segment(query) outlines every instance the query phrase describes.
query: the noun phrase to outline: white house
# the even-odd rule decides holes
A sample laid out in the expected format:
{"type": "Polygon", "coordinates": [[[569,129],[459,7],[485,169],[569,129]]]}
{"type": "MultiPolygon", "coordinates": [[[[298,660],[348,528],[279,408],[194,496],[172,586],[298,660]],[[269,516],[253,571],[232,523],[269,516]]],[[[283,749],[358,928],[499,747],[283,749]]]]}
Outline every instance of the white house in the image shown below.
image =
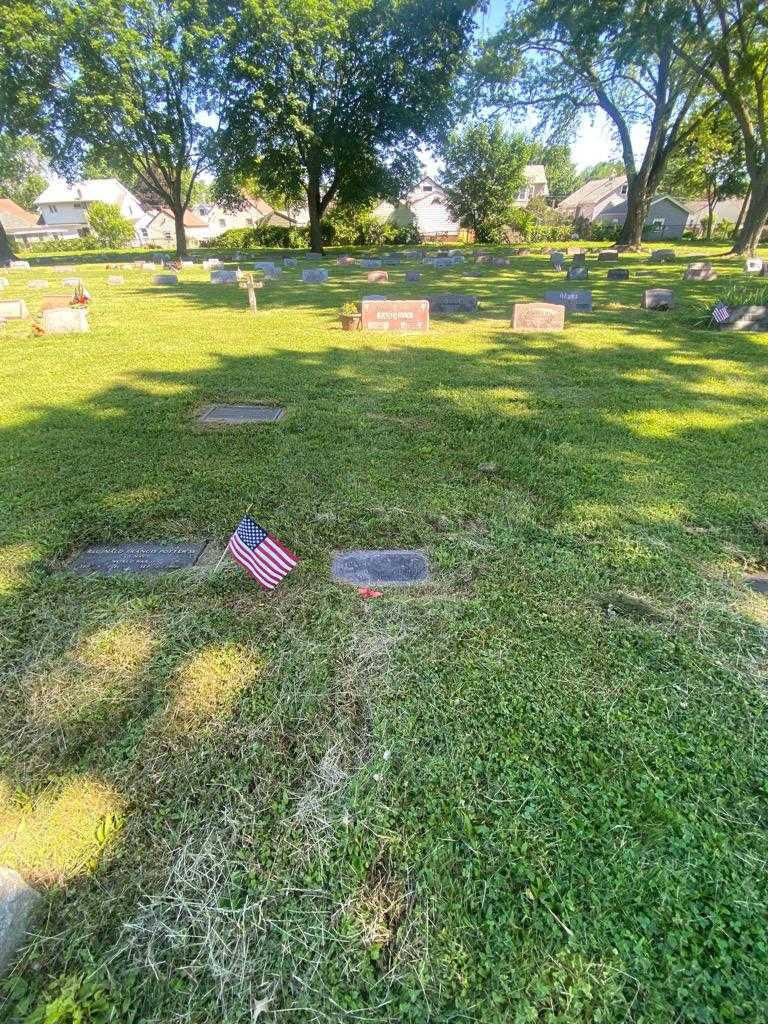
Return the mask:
{"type": "Polygon", "coordinates": [[[215,238],[231,228],[247,228],[262,225],[289,227],[296,223],[296,219],[281,211],[277,210],[261,198],[245,197],[243,206],[237,209],[227,209],[220,205],[200,204],[194,209],[194,213],[207,224],[207,238],[215,238]]]}
{"type": "Polygon", "coordinates": [[[525,206],[533,198],[541,197],[546,198],[549,194],[548,184],[545,166],[541,164],[531,164],[525,166],[523,170],[524,183],[519,192],[515,204],[517,206],[525,206]]]}
{"type": "MultiPolygon", "coordinates": [[[[173,213],[170,209],[162,207],[148,210],[137,225],[138,236],[143,244],[164,246],[175,244],[175,221],[173,213]]],[[[185,235],[189,245],[198,245],[201,241],[210,237],[208,223],[188,208],[184,216],[185,235]]]]}
{"type": "Polygon", "coordinates": [[[138,199],[115,178],[88,179],[70,184],[62,181],[50,184],[35,201],[43,225],[61,231],[66,231],[69,237],[88,234],[88,207],[94,200],[116,205],[121,213],[136,226],[143,217],[144,212],[138,199]]]}
{"type": "MultiPolygon", "coordinates": [[[[399,225],[416,224],[422,239],[457,240],[463,230],[458,221],[449,211],[444,191],[434,177],[425,176],[403,201],[396,204],[382,202],[374,209],[374,214],[378,219],[399,225]]],[[[522,206],[535,196],[548,196],[548,187],[545,168],[542,164],[526,165],[524,170],[525,182],[516,199],[516,205],[522,206]]]]}

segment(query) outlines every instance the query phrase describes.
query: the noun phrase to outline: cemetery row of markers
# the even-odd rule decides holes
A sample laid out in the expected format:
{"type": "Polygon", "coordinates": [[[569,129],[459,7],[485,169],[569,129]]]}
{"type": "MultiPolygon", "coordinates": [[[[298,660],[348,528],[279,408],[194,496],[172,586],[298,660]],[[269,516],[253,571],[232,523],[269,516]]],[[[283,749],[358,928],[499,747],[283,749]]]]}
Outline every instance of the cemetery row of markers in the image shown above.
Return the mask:
{"type": "MultiPolygon", "coordinates": [[[[390,301],[384,294],[363,296],[358,326],[368,330],[422,332],[429,330],[429,314],[474,313],[478,308],[478,296],[450,293],[417,300],[390,301]]],[[[592,292],[585,290],[547,290],[543,302],[514,303],[511,324],[514,331],[564,331],[566,311],[592,312],[592,292]]],[[[366,268],[368,283],[389,283],[389,272],[381,268],[420,258],[423,264],[439,269],[463,265],[466,256],[457,250],[430,255],[412,251],[386,254],[381,258],[337,257],[337,265],[366,268]]],[[[41,333],[82,333],[88,331],[87,302],[60,295],[43,299],[41,333]]],[[[761,306],[739,306],[729,309],[719,302],[713,311],[714,324],[722,329],[768,331],[768,309],[761,306]]],[[[264,281],[255,279],[253,274],[225,268],[219,259],[202,260],[202,269],[209,271],[211,284],[238,285],[247,289],[250,309],[257,312],[255,289],[263,287],[264,281]]],[[[569,282],[588,280],[587,253],[583,248],[564,251],[550,250],[550,269],[564,271],[569,282]],[[572,257],[570,268],[565,266],[566,257],[572,257]]],[[[672,289],[652,288],[644,290],[643,307],[650,310],[671,310],[676,303],[672,289]]],[[[263,280],[278,279],[284,270],[298,267],[299,259],[285,256],[280,267],[273,261],[256,261],[252,268],[263,280]]],[[[180,272],[196,265],[191,259],[172,262],[151,279],[155,286],[177,286],[180,272]]],[[[9,319],[27,319],[30,313],[24,300],[0,301],[0,327],[9,319]]],[[[709,262],[692,262],[682,276],[685,281],[711,282],[718,278],[709,262]]],[[[323,284],[329,280],[329,270],[320,267],[303,269],[300,277],[303,284],[323,284]]],[[[475,263],[502,267],[510,265],[510,258],[480,253],[475,258],[475,263]]],[[[755,257],[746,261],[745,272],[768,274],[768,264],[755,257]]],[[[617,263],[620,257],[619,249],[607,249],[597,252],[597,263],[617,263]]],[[[674,251],[661,249],[651,252],[650,263],[674,262],[674,251]]],[[[630,275],[627,268],[613,267],[607,271],[607,280],[628,280],[630,275]]],[[[406,270],[405,283],[416,283],[422,278],[419,270],[406,270]]],[[[142,260],[137,263],[141,270],[158,271],[158,263],[142,260]]],[[[126,283],[122,275],[109,275],[106,283],[117,286],[126,283]]],[[[62,284],[83,287],[80,278],[64,278],[62,284]]],[[[48,288],[45,279],[28,282],[29,288],[48,288]]],[[[110,269],[134,269],[137,264],[126,263],[106,266],[110,269]]],[[[10,266],[28,270],[29,264],[21,260],[10,266]]],[[[303,259],[320,259],[320,254],[306,253],[303,259]]],[[[8,278],[0,278],[0,289],[9,286],[8,278]]],[[[64,272],[76,271],[74,266],[54,268],[64,272]]],[[[518,250],[516,255],[529,255],[529,250],[518,250]]]]}
{"type": "MultiPolygon", "coordinates": [[[[77,575],[119,576],[126,574],[153,574],[183,569],[206,568],[220,565],[227,552],[265,589],[273,589],[298,563],[297,555],[246,514],[235,529],[223,553],[211,540],[146,542],[91,546],[71,557],[66,568],[77,575]]],[[[330,577],[337,582],[355,584],[363,597],[381,597],[380,586],[421,584],[430,578],[427,553],[419,550],[353,550],[333,554],[330,577]]],[[[362,325],[372,330],[428,331],[430,312],[475,312],[477,297],[457,294],[418,300],[388,301],[385,296],[366,296],[362,302],[362,325]]],[[[593,298],[588,290],[547,291],[544,303],[517,303],[513,305],[512,328],[518,331],[562,331],[566,310],[590,312],[593,298]]],[[[234,426],[277,423],[283,418],[284,409],[274,406],[240,404],[209,406],[197,416],[201,426],[234,426]]],[[[389,281],[382,265],[397,266],[402,260],[418,258],[419,253],[401,253],[374,259],[338,258],[337,263],[343,266],[359,265],[368,270],[369,282],[389,281]]],[[[262,284],[236,270],[224,270],[220,260],[205,260],[202,268],[211,272],[212,283],[246,283],[251,299],[254,287],[262,284]]],[[[563,271],[566,254],[574,259],[567,276],[577,280],[588,274],[584,250],[549,253],[551,269],[563,271]]],[[[673,293],[666,289],[647,289],[643,301],[647,309],[670,309],[674,304],[673,293]]],[[[65,314],[77,314],[78,329],[87,329],[86,309],[57,306],[55,300],[42,313],[65,314]]],[[[464,263],[464,255],[456,251],[421,259],[438,268],[464,263]]],[[[688,280],[712,280],[715,276],[709,263],[693,263],[683,275],[688,280]]],[[[304,269],[301,281],[319,285],[329,279],[327,269],[304,269]]],[[[748,585],[758,592],[768,594],[768,574],[754,574],[745,578],[748,585]]],[[[267,279],[280,277],[281,269],[272,261],[253,264],[267,279]]],[[[479,254],[475,262],[507,267],[510,259],[479,254]]],[[[162,272],[153,279],[157,285],[178,284],[177,273],[162,272]]],[[[618,262],[619,250],[604,250],[598,254],[598,262],[618,262]]],[[[652,262],[668,262],[675,257],[669,250],[652,253],[652,262]]],[[[626,280],[629,271],[608,271],[610,280],[626,280]]],[[[286,257],[282,266],[290,269],[299,265],[296,258],[286,257]]],[[[195,265],[190,261],[179,261],[173,269],[181,271],[195,265]]],[[[112,274],[107,282],[116,285],[124,283],[124,277],[112,274]]],[[[756,262],[746,268],[751,272],[768,272],[756,262]]],[[[421,275],[416,271],[407,271],[406,280],[417,281],[421,275]]],[[[81,287],[80,278],[65,278],[63,283],[81,287]]],[[[156,271],[158,264],[141,262],[141,269],[156,271]]],[[[47,287],[46,281],[32,281],[30,287],[47,287]]],[[[108,269],[133,269],[133,264],[121,264],[108,269]]],[[[58,267],[61,272],[73,272],[75,267],[58,267]]],[[[68,325],[59,322],[54,326],[64,328],[68,325]]]]}

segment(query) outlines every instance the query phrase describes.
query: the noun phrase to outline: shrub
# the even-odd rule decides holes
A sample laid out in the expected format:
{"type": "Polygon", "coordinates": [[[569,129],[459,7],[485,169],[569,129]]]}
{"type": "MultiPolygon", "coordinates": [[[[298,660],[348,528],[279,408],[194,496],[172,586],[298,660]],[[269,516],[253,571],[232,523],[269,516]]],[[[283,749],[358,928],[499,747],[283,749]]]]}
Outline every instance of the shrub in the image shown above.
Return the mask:
{"type": "Polygon", "coordinates": [[[280,248],[299,248],[306,247],[307,241],[307,234],[305,229],[268,225],[259,225],[254,227],[236,228],[228,229],[215,238],[201,241],[201,248],[231,249],[280,248]]]}
{"type": "Polygon", "coordinates": [[[735,223],[726,219],[722,219],[713,225],[712,238],[720,240],[730,240],[734,235],[736,226],[735,223]]]}
{"type": "Polygon", "coordinates": [[[135,232],[133,223],[121,213],[117,205],[99,201],[94,201],[88,205],[88,222],[92,233],[100,245],[106,248],[117,248],[125,245],[133,239],[135,232]]]}
{"type": "Polygon", "coordinates": [[[99,250],[104,248],[96,237],[91,235],[69,239],[51,239],[36,242],[23,246],[19,245],[17,251],[32,254],[40,254],[58,252],[81,252],[99,250]]]}

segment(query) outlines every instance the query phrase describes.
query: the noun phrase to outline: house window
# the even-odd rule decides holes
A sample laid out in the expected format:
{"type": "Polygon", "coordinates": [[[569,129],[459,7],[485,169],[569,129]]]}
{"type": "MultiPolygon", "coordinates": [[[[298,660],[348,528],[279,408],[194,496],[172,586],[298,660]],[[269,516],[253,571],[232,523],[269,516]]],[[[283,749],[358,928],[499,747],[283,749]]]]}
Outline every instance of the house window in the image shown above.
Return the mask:
{"type": "Polygon", "coordinates": [[[524,202],[528,200],[529,196],[528,188],[522,188],[518,194],[518,201],[524,202]]]}
{"type": "Polygon", "coordinates": [[[254,224],[254,218],[250,217],[246,219],[246,222],[248,226],[253,226],[254,224]]]}
{"type": "Polygon", "coordinates": [[[423,191],[426,192],[430,192],[433,190],[431,185],[424,185],[423,187],[423,191]]]}
{"type": "Polygon", "coordinates": [[[219,221],[219,226],[224,227],[226,227],[226,219],[224,218],[220,218],[219,221]]]}
{"type": "Polygon", "coordinates": [[[629,185],[625,184],[621,186],[620,190],[620,194],[623,195],[627,195],[628,191],[628,186],[629,185]]]}
{"type": "Polygon", "coordinates": [[[74,202],[74,204],[73,205],[75,209],[80,209],[84,208],[84,204],[81,202],[74,202]]]}
{"type": "Polygon", "coordinates": [[[652,222],[652,226],[655,228],[662,229],[665,227],[665,218],[655,218],[652,222]]]}
{"type": "Polygon", "coordinates": [[[50,212],[54,212],[54,213],[58,212],[57,207],[56,205],[51,204],[49,207],[50,212]]]}

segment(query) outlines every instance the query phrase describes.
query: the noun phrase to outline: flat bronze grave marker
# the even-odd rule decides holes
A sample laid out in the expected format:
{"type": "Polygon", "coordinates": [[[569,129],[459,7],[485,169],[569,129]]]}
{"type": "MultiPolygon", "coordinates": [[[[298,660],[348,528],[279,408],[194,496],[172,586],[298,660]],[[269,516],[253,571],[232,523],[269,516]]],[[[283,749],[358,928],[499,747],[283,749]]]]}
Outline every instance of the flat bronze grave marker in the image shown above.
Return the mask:
{"type": "Polygon", "coordinates": [[[222,404],[213,406],[206,410],[197,418],[200,423],[235,424],[276,422],[282,418],[284,411],[283,407],[259,405],[239,404],[226,405],[222,404]]]}
{"type": "Polygon", "coordinates": [[[87,576],[91,575],[108,576],[160,573],[194,567],[208,543],[204,540],[184,542],[131,542],[112,545],[94,545],[78,553],[67,565],[68,570],[78,575],[87,576]]]}
{"type": "Polygon", "coordinates": [[[406,585],[424,582],[429,576],[428,560],[425,552],[418,550],[354,550],[335,553],[332,560],[331,572],[333,580],[361,586],[367,585],[386,586],[406,585]]]}

